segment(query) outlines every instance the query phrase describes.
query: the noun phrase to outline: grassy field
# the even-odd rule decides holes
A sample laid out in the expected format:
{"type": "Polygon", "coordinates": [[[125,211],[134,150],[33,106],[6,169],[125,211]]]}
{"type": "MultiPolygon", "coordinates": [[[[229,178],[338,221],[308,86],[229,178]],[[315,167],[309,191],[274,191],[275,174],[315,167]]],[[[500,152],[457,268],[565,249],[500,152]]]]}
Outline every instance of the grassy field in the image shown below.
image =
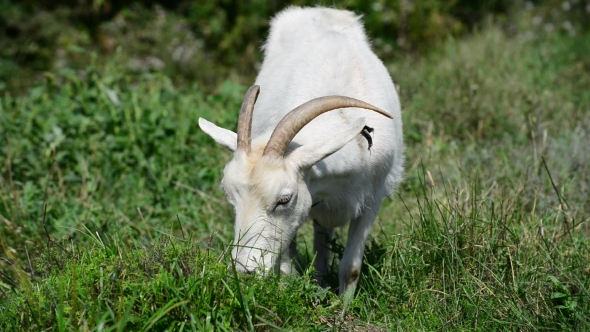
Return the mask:
{"type": "MultiPolygon", "coordinates": [[[[230,156],[197,128],[198,117],[210,118],[223,127],[235,128],[239,106],[246,87],[227,82],[214,95],[205,95],[197,84],[178,88],[164,74],[148,73],[129,78],[116,59],[104,65],[90,66],[83,71],[63,70],[45,75],[45,83],[30,89],[26,97],[1,96],[0,109],[0,331],[85,330],[93,331],[234,330],[387,330],[590,331],[590,52],[589,35],[568,36],[508,37],[493,27],[464,40],[449,40],[428,56],[385,59],[395,82],[399,85],[408,150],[406,180],[395,195],[384,202],[367,249],[360,287],[354,298],[340,298],[331,290],[315,286],[311,264],[311,224],[302,227],[299,244],[302,277],[239,275],[226,267],[231,264],[226,249],[233,236],[233,215],[219,187],[222,168],[230,156]]],[[[335,240],[332,285],[337,286],[337,264],[347,232],[340,232],[335,240]]]]}

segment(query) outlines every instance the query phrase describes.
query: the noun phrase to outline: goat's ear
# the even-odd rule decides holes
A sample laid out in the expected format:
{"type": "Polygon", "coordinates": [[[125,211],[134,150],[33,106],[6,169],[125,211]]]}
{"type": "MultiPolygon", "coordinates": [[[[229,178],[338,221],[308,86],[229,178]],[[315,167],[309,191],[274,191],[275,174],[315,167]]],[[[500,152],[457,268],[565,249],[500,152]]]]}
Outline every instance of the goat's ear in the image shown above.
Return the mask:
{"type": "Polygon", "coordinates": [[[286,157],[296,163],[299,167],[304,169],[312,167],[313,165],[334,153],[346,145],[350,141],[360,134],[366,124],[365,118],[360,118],[350,125],[349,125],[339,132],[334,134],[331,138],[326,141],[320,141],[304,145],[298,148],[290,154],[286,157]]]}
{"type": "Polygon", "coordinates": [[[235,152],[237,145],[237,134],[229,130],[220,127],[202,118],[199,118],[199,124],[200,128],[214,140],[219,144],[232,151],[235,152]]]}

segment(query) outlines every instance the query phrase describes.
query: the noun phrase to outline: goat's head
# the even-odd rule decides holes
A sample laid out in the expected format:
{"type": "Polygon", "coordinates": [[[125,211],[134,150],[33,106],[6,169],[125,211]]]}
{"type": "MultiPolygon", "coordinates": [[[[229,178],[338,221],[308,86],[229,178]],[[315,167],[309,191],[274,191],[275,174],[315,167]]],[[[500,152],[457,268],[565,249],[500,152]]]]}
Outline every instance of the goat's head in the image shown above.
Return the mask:
{"type": "Polygon", "coordinates": [[[220,144],[234,152],[234,157],[225,167],[222,185],[228,200],[234,208],[236,218],[234,246],[232,253],[238,271],[251,272],[258,267],[279,269],[285,273],[290,273],[290,264],[280,264],[278,258],[285,254],[298,229],[305,221],[312,205],[312,199],[308,188],[309,180],[308,170],[315,164],[338,150],[361,132],[365,125],[365,118],[359,119],[340,132],[333,135],[328,141],[316,142],[296,147],[291,142],[297,133],[308,123],[321,114],[334,109],[353,107],[369,109],[391,118],[389,114],[367,103],[351,98],[339,96],[332,96],[317,98],[307,102],[288,113],[276,126],[268,142],[256,140],[252,144],[251,131],[253,110],[259,91],[259,86],[252,86],[247,92],[243,102],[239,117],[237,134],[229,130],[221,128],[201,118],[199,124],[202,130],[220,144]]]}

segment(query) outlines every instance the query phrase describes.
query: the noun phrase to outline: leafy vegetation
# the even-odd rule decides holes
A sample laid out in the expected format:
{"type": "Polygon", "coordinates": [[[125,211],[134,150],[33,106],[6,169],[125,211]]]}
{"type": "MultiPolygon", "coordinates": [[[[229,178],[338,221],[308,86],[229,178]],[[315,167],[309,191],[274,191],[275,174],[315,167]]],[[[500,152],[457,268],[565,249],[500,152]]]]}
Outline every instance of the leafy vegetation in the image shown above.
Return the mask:
{"type": "MultiPolygon", "coordinates": [[[[4,90],[0,103],[0,330],[296,330],[534,330],[581,331],[590,329],[590,106],[590,54],[587,31],[557,33],[523,23],[516,35],[492,26],[463,39],[448,38],[428,54],[383,57],[401,94],[407,146],[407,178],[397,194],[384,203],[366,252],[360,288],[354,298],[340,298],[330,289],[317,288],[313,280],[310,224],[301,228],[299,245],[301,277],[235,274],[227,253],[233,234],[231,209],[218,186],[223,166],[230,156],[197,128],[198,117],[206,117],[225,127],[234,128],[245,86],[227,79],[211,90],[206,79],[179,83],[174,72],[141,63],[150,68],[130,69],[128,54],[117,50],[110,57],[86,48],[70,47],[69,51],[81,58],[80,67],[68,65],[47,72],[21,97],[4,90]]],[[[332,286],[337,286],[337,264],[347,232],[338,232],[334,245],[332,286]]],[[[175,19],[157,14],[149,17],[170,28],[175,19]]],[[[131,44],[132,31],[120,35],[131,44]]],[[[116,18],[104,26],[121,24],[116,18]]],[[[162,58],[167,67],[174,60],[162,58]]]]}
{"type": "MultiPolygon", "coordinates": [[[[34,0],[0,0],[0,89],[21,95],[30,87],[41,82],[45,71],[55,72],[65,68],[84,71],[87,66],[100,64],[114,57],[126,66],[120,66],[130,75],[140,75],[146,72],[162,72],[172,79],[175,85],[189,85],[195,81],[200,82],[203,90],[209,92],[216,91],[228,79],[245,85],[252,80],[260,64],[259,48],[267,33],[268,19],[280,10],[290,5],[313,6],[320,4],[334,5],[330,2],[313,0],[281,1],[252,0],[247,2],[232,0],[208,1],[172,0],[58,0],[49,2],[34,0]],[[94,52],[101,55],[93,58],[87,55],[94,52]]],[[[541,31],[551,34],[564,32],[574,34],[587,30],[590,12],[590,5],[587,0],[566,1],[556,0],[517,1],[497,0],[427,0],[383,1],[343,0],[337,6],[361,13],[376,52],[382,57],[388,58],[408,53],[422,54],[439,45],[449,36],[463,36],[493,22],[512,34],[527,31],[536,35],[541,31]],[[513,11],[519,13],[517,20],[511,19],[513,11]]]]}

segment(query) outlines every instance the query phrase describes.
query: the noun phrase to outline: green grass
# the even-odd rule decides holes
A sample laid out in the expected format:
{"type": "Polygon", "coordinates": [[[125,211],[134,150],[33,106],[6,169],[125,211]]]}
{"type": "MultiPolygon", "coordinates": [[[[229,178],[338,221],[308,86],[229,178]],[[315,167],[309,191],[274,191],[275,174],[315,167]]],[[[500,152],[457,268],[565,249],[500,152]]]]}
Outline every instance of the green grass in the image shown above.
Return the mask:
{"type": "MultiPolygon", "coordinates": [[[[529,41],[507,36],[491,28],[464,40],[449,40],[435,53],[418,58],[385,59],[394,79],[400,87],[407,145],[407,176],[398,193],[384,202],[367,249],[359,290],[353,299],[337,297],[332,289],[321,289],[313,283],[310,224],[300,230],[302,277],[281,277],[274,275],[237,275],[230,267],[227,249],[233,235],[232,212],[218,185],[223,165],[231,156],[197,128],[200,115],[233,129],[245,87],[227,82],[216,94],[205,95],[197,84],[177,88],[167,76],[156,73],[128,76],[116,60],[78,72],[67,70],[46,74],[46,82],[19,99],[4,94],[0,103],[0,247],[0,330],[253,330],[465,330],[582,331],[590,329],[590,63],[587,35],[541,37],[529,41]]],[[[340,232],[334,246],[333,287],[346,232],[340,232]]]]}

